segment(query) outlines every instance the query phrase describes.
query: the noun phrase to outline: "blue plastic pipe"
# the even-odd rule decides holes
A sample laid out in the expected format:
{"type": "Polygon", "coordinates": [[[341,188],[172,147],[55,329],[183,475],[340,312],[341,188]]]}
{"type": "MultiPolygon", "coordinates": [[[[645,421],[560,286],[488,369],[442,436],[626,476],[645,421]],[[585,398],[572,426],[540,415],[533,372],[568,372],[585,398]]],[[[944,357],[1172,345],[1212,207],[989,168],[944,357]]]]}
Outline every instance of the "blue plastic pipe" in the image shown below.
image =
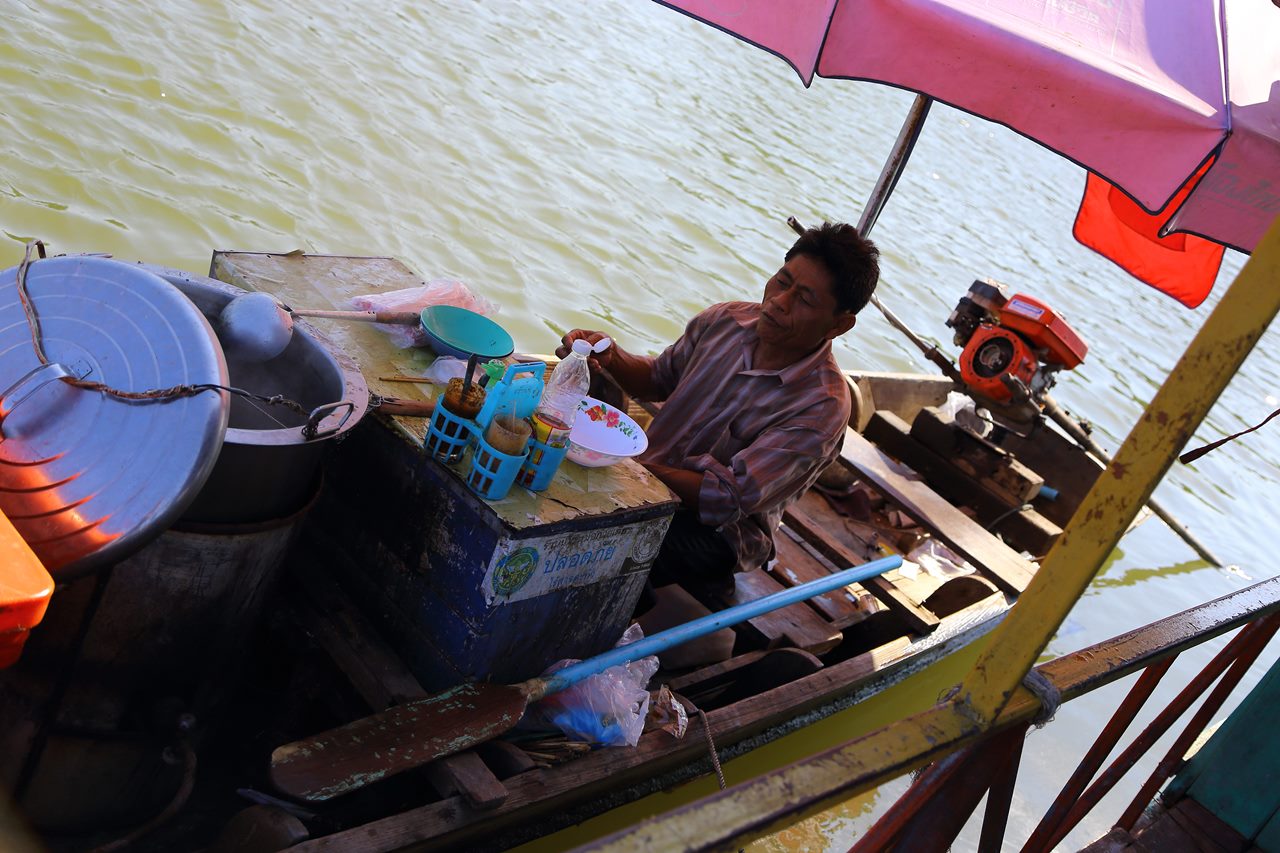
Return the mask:
{"type": "Polygon", "coordinates": [[[833,590],[874,577],[901,566],[902,558],[896,555],[879,559],[861,566],[854,567],[742,604],[733,606],[650,636],[572,665],[542,679],[534,679],[539,685],[527,692],[531,701],[563,690],[611,667],[631,662],[738,623],[833,590]]]}

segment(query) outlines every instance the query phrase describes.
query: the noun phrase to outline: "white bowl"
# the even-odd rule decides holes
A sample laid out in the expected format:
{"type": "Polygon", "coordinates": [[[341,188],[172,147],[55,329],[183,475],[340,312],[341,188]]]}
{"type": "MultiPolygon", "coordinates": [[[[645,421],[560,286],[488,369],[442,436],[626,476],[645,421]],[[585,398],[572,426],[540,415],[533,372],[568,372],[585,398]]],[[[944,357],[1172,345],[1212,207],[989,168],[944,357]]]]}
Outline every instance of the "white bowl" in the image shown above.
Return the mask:
{"type": "Polygon", "coordinates": [[[584,397],[579,406],[579,410],[570,433],[570,440],[567,455],[570,460],[587,467],[601,467],[611,465],[644,452],[648,445],[647,436],[637,423],[624,412],[615,407],[591,397],[584,397]]]}

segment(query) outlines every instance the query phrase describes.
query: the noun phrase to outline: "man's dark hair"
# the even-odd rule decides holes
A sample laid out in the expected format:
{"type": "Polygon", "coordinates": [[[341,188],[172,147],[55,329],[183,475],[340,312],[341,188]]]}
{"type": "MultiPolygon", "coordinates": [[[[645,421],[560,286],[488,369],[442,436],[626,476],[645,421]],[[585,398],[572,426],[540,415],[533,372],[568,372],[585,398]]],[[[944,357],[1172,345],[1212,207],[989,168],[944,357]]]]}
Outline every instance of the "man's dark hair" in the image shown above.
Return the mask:
{"type": "Polygon", "coordinates": [[[821,226],[806,229],[784,257],[787,262],[797,255],[808,256],[822,263],[833,276],[834,294],[838,310],[857,313],[868,303],[879,279],[879,251],[873,242],[861,236],[855,227],[844,223],[824,222],[821,226]]]}

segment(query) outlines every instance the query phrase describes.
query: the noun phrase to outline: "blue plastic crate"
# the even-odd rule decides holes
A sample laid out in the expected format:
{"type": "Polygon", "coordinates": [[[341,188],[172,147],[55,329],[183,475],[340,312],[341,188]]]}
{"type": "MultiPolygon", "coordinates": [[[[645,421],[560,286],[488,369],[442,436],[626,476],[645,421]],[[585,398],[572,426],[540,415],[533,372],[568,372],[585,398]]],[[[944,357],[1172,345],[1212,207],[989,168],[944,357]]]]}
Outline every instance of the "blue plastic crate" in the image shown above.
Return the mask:
{"type": "Polygon", "coordinates": [[[517,476],[516,482],[532,491],[541,491],[547,488],[568,451],[568,445],[558,448],[553,448],[542,442],[531,439],[527,457],[517,476]]]}
{"type": "Polygon", "coordinates": [[[439,461],[446,462],[455,462],[461,459],[475,431],[474,421],[453,414],[440,402],[434,410],[424,442],[426,452],[439,461]]]}
{"type": "Polygon", "coordinates": [[[524,453],[517,455],[505,454],[493,448],[477,430],[470,467],[466,481],[469,487],[486,500],[499,500],[505,497],[515,481],[516,475],[529,455],[529,448],[527,444],[524,453]]]}

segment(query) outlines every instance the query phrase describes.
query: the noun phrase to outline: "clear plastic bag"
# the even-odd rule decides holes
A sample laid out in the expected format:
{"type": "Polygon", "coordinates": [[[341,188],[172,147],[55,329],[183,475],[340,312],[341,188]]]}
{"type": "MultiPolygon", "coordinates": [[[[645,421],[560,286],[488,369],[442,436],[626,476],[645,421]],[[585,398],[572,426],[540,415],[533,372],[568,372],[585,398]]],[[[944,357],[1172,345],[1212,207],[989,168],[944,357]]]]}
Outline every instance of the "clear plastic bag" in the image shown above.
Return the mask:
{"type": "MultiPolygon", "coordinates": [[[[572,739],[607,746],[635,746],[643,730],[649,708],[650,696],[646,686],[659,667],[657,656],[649,656],[627,664],[615,666],[585,679],[572,687],[548,697],[532,705],[526,713],[522,726],[557,728],[572,739]]],[[[643,632],[638,625],[631,625],[616,645],[620,646],[642,639],[643,632]]],[[[551,674],[577,661],[563,660],[550,667],[545,674],[551,674]]]]}
{"type": "Polygon", "coordinates": [[[988,410],[977,407],[973,399],[964,394],[952,390],[942,405],[938,407],[940,413],[952,419],[956,424],[980,437],[985,437],[992,429],[991,416],[988,410]]]}
{"type": "Polygon", "coordinates": [[[442,356],[435,359],[425,372],[424,377],[436,385],[447,386],[450,380],[454,378],[465,378],[467,361],[449,356],[442,356]]]}
{"type": "Polygon", "coordinates": [[[921,568],[932,577],[944,579],[976,573],[975,567],[961,556],[957,554],[940,541],[931,538],[925,540],[907,555],[899,571],[906,577],[916,577],[921,568]]]}
{"type": "MultiPolygon", "coordinates": [[[[489,317],[498,312],[500,306],[475,293],[462,281],[440,279],[430,281],[418,286],[387,292],[354,297],[349,301],[354,310],[369,311],[419,312],[424,308],[434,305],[450,305],[470,310],[489,317]]],[[[381,325],[377,327],[388,333],[396,345],[402,347],[427,345],[427,340],[421,328],[413,326],[381,325]]]]}

